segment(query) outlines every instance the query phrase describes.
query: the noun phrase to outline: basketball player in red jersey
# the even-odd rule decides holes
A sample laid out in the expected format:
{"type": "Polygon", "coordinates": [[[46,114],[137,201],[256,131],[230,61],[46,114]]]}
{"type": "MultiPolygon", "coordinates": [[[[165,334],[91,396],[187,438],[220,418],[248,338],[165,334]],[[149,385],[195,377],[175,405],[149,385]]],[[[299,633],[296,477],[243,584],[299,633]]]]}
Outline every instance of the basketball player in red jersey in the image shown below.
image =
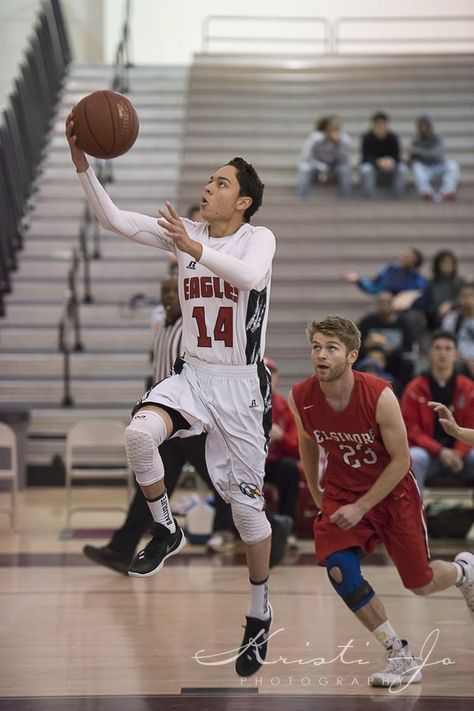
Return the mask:
{"type": "Polygon", "coordinates": [[[290,393],[289,402],[298,426],[301,459],[311,492],[321,512],[314,525],[317,562],[326,566],[330,582],[346,604],[364,625],[387,650],[387,667],[372,676],[373,686],[395,686],[421,680],[421,673],[406,641],[401,639],[388,620],[383,604],[360,572],[360,558],[373,550],[376,543],[382,541],[395,565],[406,588],[418,595],[426,595],[457,585],[470,605],[474,598],[474,554],[460,553],[453,562],[430,561],[421,498],[411,470],[407,435],[398,402],[389,384],[379,378],[352,370],[360,345],[360,333],[353,322],[338,316],[330,316],[326,320],[309,324],[308,329],[315,375],[295,385],[290,393]],[[326,450],[328,461],[324,492],[320,489],[318,480],[319,446],[326,450]]]}

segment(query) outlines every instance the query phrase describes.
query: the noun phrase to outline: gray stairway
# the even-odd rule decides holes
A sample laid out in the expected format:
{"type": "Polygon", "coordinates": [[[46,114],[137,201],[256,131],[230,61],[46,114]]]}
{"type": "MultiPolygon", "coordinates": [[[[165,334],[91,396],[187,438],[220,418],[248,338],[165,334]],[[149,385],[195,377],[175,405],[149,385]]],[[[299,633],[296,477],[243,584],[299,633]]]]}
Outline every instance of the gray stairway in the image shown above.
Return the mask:
{"type": "MultiPolygon", "coordinates": [[[[150,372],[148,356],[152,341],[151,319],[152,305],[130,308],[131,296],[141,293],[158,302],[160,281],[168,270],[168,257],[158,249],[153,252],[100,229],[101,258],[91,262],[93,304],[81,304],[80,311],[84,352],[71,354],[73,408],[62,408],[62,356],[58,351],[58,325],[63,305],[71,250],[78,245],[78,231],[85,203],[70,157],[64,134],[64,120],[73,105],[86,93],[111,86],[112,68],[105,66],[76,65],[72,68],[66,83],[28,221],[30,225],[11,293],[6,301],[6,317],[0,322],[0,403],[17,403],[32,409],[27,461],[30,466],[50,465],[54,455],[63,455],[65,433],[77,419],[106,415],[126,421],[131,407],[143,392],[145,378],[150,372]]],[[[180,67],[137,67],[130,70],[130,98],[136,107],[140,118],[140,133],[132,152],[113,161],[114,182],[106,187],[114,200],[122,207],[156,215],[166,199],[177,200],[187,89],[187,69],[180,67]]]]}
{"type": "MultiPolygon", "coordinates": [[[[113,162],[115,182],[107,188],[119,206],[155,215],[165,199],[176,200],[181,213],[198,200],[208,174],[237,154],[252,160],[266,185],[264,205],[254,222],[267,225],[277,234],[277,246],[266,352],[279,362],[283,392],[310,372],[309,351],[304,332],[306,321],[336,312],[357,319],[370,305],[370,299],[340,279],[343,272],[350,269],[368,275],[409,246],[419,246],[428,257],[447,245],[458,253],[463,275],[474,273],[473,227],[474,217],[474,142],[473,57],[414,58],[320,58],[310,65],[287,68],[273,58],[197,57],[188,77],[184,68],[132,68],[130,98],[137,107],[142,127],[134,150],[113,162]],[[370,204],[358,199],[340,203],[332,188],[317,191],[304,205],[294,197],[296,166],[302,142],[318,116],[338,112],[354,140],[356,165],[358,137],[367,126],[367,116],[380,107],[389,111],[405,145],[412,134],[414,117],[429,109],[445,137],[448,154],[460,161],[462,178],[458,204],[421,204],[413,195],[399,204],[385,199],[370,204]]],[[[167,256],[100,230],[103,259],[91,262],[93,303],[81,305],[83,353],[73,354],[71,361],[74,408],[61,408],[62,357],[57,348],[57,325],[61,311],[71,250],[78,243],[78,225],[85,205],[64,138],[64,119],[73,104],[87,92],[110,86],[111,68],[83,66],[71,69],[29,221],[30,229],[0,327],[0,403],[17,402],[31,408],[32,418],[27,456],[28,465],[45,466],[63,453],[65,433],[77,419],[105,415],[127,420],[130,407],[143,391],[144,377],[149,374],[148,353],[151,343],[150,306],[130,307],[129,300],[139,292],[157,300],[160,280],[167,271],[167,256]]]]}
{"type": "Polygon", "coordinates": [[[266,354],[276,359],[280,365],[282,391],[287,392],[291,384],[310,374],[309,350],[305,335],[306,322],[334,312],[356,320],[372,306],[370,299],[351,285],[342,282],[341,275],[350,269],[370,277],[386,260],[395,259],[405,247],[418,246],[428,257],[424,272],[429,273],[429,259],[437,249],[449,247],[459,255],[462,275],[471,276],[474,272],[474,56],[419,57],[323,57],[289,67],[275,57],[238,57],[230,55],[199,55],[192,68],[189,81],[189,101],[180,203],[183,207],[201,190],[203,178],[235,155],[241,155],[254,164],[266,186],[263,206],[253,219],[256,224],[265,224],[274,231],[277,241],[266,354]],[[461,163],[461,182],[457,204],[424,204],[412,193],[401,203],[385,198],[370,204],[356,196],[351,202],[340,202],[331,186],[315,191],[312,199],[303,204],[294,197],[296,168],[302,144],[318,117],[333,113],[340,115],[353,141],[352,161],[355,170],[359,157],[359,136],[368,128],[368,116],[382,108],[392,117],[392,128],[401,135],[402,145],[408,146],[414,130],[414,119],[421,111],[433,114],[437,129],[444,135],[448,155],[461,163]]]}

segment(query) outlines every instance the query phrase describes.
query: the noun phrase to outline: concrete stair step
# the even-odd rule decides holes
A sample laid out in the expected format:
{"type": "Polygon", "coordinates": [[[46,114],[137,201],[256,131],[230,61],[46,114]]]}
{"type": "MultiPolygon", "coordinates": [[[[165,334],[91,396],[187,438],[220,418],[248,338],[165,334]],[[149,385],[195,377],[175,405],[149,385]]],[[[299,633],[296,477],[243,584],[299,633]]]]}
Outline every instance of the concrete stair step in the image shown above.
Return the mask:
{"type": "Polygon", "coordinates": [[[189,102],[200,102],[203,96],[214,95],[217,86],[221,87],[220,96],[224,102],[234,96],[238,97],[253,94],[259,97],[283,97],[291,101],[299,95],[308,94],[335,99],[349,97],[352,92],[356,101],[363,98],[371,103],[378,103],[379,99],[384,106],[389,102],[395,104],[394,97],[399,95],[403,97],[417,95],[423,98],[426,94],[436,96],[454,92],[463,93],[466,87],[473,87],[472,73],[451,69],[449,74],[429,74],[425,76],[421,86],[419,77],[398,74],[389,76],[391,94],[387,95],[387,74],[355,77],[351,74],[348,79],[343,76],[335,77],[318,72],[296,71],[289,73],[265,73],[253,72],[250,82],[248,75],[225,71],[219,75],[214,72],[192,72],[193,93],[189,102]]]}
{"type": "MultiPolygon", "coordinates": [[[[90,264],[90,271],[92,283],[96,283],[100,280],[109,280],[118,281],[124,277],[128,280],[136,280],[137,287],[143,279],[158,281],[166,276],[168,271],[168,261],[164,259],[154,259],[154,253],[148,254],[148,260],[142,250],[134,261],[126,260],[93,260],[90,264]]],[[[15,278],[28,279],[39,279],[44,278],[52,280],[62,278],[66,279],[70,263],[69,257],[54,259],[50,256],[46,258],[28,259],[23,259],[15,278]]]]}
{"type": "MultiPolygon", "coordinates": [[[[115,381],[103,381],[99,384],[77,381],[71,382],[71,389],[73,400],[78,404],[92,407],[105,399],[112,405],[119,405],[126,406],[129,402],[130,410],[144,392],[143,379],[137,378],[126,381],[122,378],[115,381]]],[[[61,381],[38,381],[30,382],[19,380],[17,381],[3,381],[0,393],[0,403],[10,403],[14,401],[19,404],[38,405],[43,403],[58,406],[63,402],[63,386],[61,381]]]]}
{"type": "MultiPolygon", "coordinates": [[[[114,176],[117,181],[121,180],[122,175],[126,174],[128,179],[133,181],[135,176],[142,180],[165,183],[176,182],[179,175],[179,168],[176,164],[172,165],[160,165],[159,161],[154,165],[154,161],[149,165],[145,165],[141,167],[133,165],[128,165],[125,161],[114,164],[114,176]]],[[[77,180],[76,176],[69,166],[45,167],[42,173],[42,180],[55,182],[63,180],[72,182],[77,180]]]]}
{"type": "MultiPolygon", "coordinates": [[[[168,133],[163,132],[139,134],[139,138],[133,148],[134,153],[140,150],[148,150],[159,151],[163,149],[170,151],[179,151],[181,142],[181,130],[174,129],[168,133]]],[[[50,146],[48,153],[48,157],[53,161],[71,161],[65,141],[64,134],[58,132],[51,137],[50,146]]]]}
{"type": "MultiPolygon", "coordinates": [[[[148,330],[141,329],[131,334],[129,330],[110,333],[103,328],[93,333],[89,328],[86,333],[81,333],[81,340],[85,350],[101,351],[106,354],[111,351],[132,352],[147,352],[152,344],[148,330]]],[[[13,351],[54,353],[58,352],[58,336],[57,329],[38,329],[34,331],[19,327],[14,330],[8,329],[3,332],[0,344],[0,352],[9,352],[13,351]]]]}
{"type": "MultiPolygon", "coordinates": [[[[130,152],[122,157],[121,163],[121,167],[141,165],[146,158],[148,165],[158,167],[167,168],[175,166],[179,157],[176,149],[170,150],[166,150],[166,148],[162,148],[159,153],[151,152],[149,146],[145,141],[140,144],[136,144],[130,152]]],[[[43,171],[46,175],[51,170],[62,170],[67,169],[70,171],[72,166],[70,158],[66,153],[63,153],[58,161],[58,154],[52,155],[43,162],[43,171]]]]}
{"type": "MultiPolygon", "coordinates": [[[[288,141],[299,140],[301,150],[301,142],[313,127],[315,119],[321,111],[321,107],[317,107],[317,111],[312,113],[309,118],[305,116],[299,117],[293,116],[293,120],[286,126],[284,122],[271,120],[245,123],[230,120],[223,123],[209,119],[208,123],[200,120],[188,125],[186,133],[187,142],[215,137],[215,141],[225,141],[235,143],[245,138],[275,139],[281,141],[283,145],[288,141]]],[[[442,117],[437,114],[436,119],[437,130],[445,136],[471,136],[473,131],[472,122],[468,117],[442,117]]],[[[351,115],[348,108],[343,114],[344,127],[353,134],[361,134],[368,129],[368,115],[355,112],[351,115]]],[[[397,117],[396,130],[404,138],[411,138],[413,134],[415,114],[411,113],[403,117],[397,117]]]]}
{"type": "Polygon", "coordinates": [[[441,62],[439,54],[425,53],[421,54],[367,53],[348,53],[321,55],[295,54],[296,68],[294,64],[289,65],[288,57],[265,52],[251,53],[211,52],[213,53],[196,53],[191,71],[192,77],[196,74],[213,72],[219,75],[236,73],[240,76],[261,74],[283,77],[293,73],[315,73],[322,77],[326,74],[332,81],[343,78],[349,74],[353,74],[356,80],[362,77],[372,77],[380,74],[398,76],[405,74],[411,76],[415,74],[422,75],[437,74],[437,70],[449,72],[455,71],[468,73],[473,64],[472,54],[466,53],[444,54],[441,62]]]}
{"type": "MultiPolygon", "coordinates": [[[[31,212],[30,219],[33,224],[40,220],[43,221],[55,222],[59,219],[64,219],[67,223],[72,222],[77,226],[77,221],[82,219],[85,207],[85,202],[82,198],[72,201],[63,199],[49,198],[37,202],[31,212]]],[[[121,199],[119,205],[121,209],[151,215],[154,211],[157,215],[157,206],[161,204],[155,199],[150,199],[146,200],[140,199],[126,201],[121,199]]]]}
{"type": "MultiPolygon", "coordinates": [[[[193,153],[196,147],[199,152],[207,150],[220,153],[228,150],[228,140],[226,136],[218,137],[200,130],[196,126],[195,133],[187,135],[186,152],[193,153]]],[[[275,151],[275,131],[269,135],[261,134],[243,134],[236,136],[240,146],[246,150],[259,151],[263,154],[275,151]]],[[[311,124],[300,126],[298,130],[290,135],[282,133],[283,142],[279,149],[279,154],[283,158],[290,156],[298,158],[301,150],[302,142],[311,128],[311,124]]],[[[455,134],[451,123],[449,137],[444,133],[446,140],[446,147],[448,151],[455,150],[471,150],[474,146],[474,132],[471,128],[468,132],[463,130],[455,134]]],[[[357,124],[344,120],[344,127],[352,137],[357,137],[367,129],[366,121],[360,120],[357,124]]],[[[412,138],[413,125],[407,123],[403,125],[403,131],[397,123],[397,133],[408,141],[412,138]]],[[[68,154],[64,151],[55,150],[54,155],[55,160],[65,162],[70,161],[68,154]]],[[[135,146],[131,154],[136,152],[135,146]]],[[[353,149],[357,152],[357,145],[353,149]]],[[[147,143],[152,139],[147,139],[147,143]]]]}
{"type": "MultiPolygon", "coordinates": [[[[86,326],[108,326],[112,323],[117,323],[124,327],[128,325],[150,327],[153,306],[138,304],[134,306],[127,304],[85,304],[81,303],[79,307],[80,311],[80,322],[86,326]]],[[[17,303],[9,301],[7,305],[7,314],[0,322],[0,326],[9,323],[14,326],[28,325],[47,326],[56,326],[62,314],[62,304],[54,302],[49,304],[27,303],[17,303]]]]}
{"type": "Polygon", "coordinates": [[[51,437],[64,438],[71,427],[79,421],[104,418],[117,419],[125,424],[129,422],[130,409],[126,405],[118,406],[113,404],[106,406],[102,403],[98,403],[93,407],[76,406],[69,408],[65,408],[57,406],[53,407],[32,407],[29,433],[34,437],[47,436],[51,437]]]}
{"type": "MultiPolygon", "coordinates": [[[[72,353],[70,357],[71,371],[74,378],[85,376],[127,377],[136,376],[143,379],[151,369],[147,354],[133,353],[129,354],[115,353],[109,353],[105,359],[103,354],[83,352],[84,353],[72,353]]],[[[0,353],[0,367],[2,374],[2,378],[19,378],[26,379],[33,374],[43,377],[49,377],[62,378],[63,370],[63,355],[59,353],[0,353]]]]}
{"type": "MultiPolygon", "coordinates": [[[[130,282],[121,282],[119,286],[115,282],[93,284],[91,290],[94,303],[125,304],[138,293],[146,294],[147,297],[158,300],[158,279],[149,282],[137,284],[136,281],[130,282]]],[[[48,302],[64,303],[65,281],[61,280],[54,282],[37,282],[33,283],[29,280],[15,282],[12,294],[7,297],[7,304],[12,303],[19,304],[32,303],[35,299],[37,303],[48,302]]],[[[78,288],[78,298],[81,302],[83,298],[83,284],[79,281],[78,288]]]]}
{"type": "MultiPolygon", "coordinates": [[[[143,181],[137,180],[133,182],[123,181],[107,186],[107,190],[116,203],[122,208],[122,201],[129,201],[134,204],[141,200],[161,205],[164,200],[177,195],[177,185],[167,182],[159,184],[153,181],[143,181]]],[[[40,186],[34,196],[34,204],[38,204],[44,201],[53,200],[63,200],[80,203],[84,207],[86,202],[78,180],[74,180],[61,182],[52,180],[40,186]]],[[[200,185],[199,197],[203,186],[200,185]]]]}
{"type": "MultiPolygon", "coordinates": [[[[314,125],[315,115],[315,109],[319,114],[321,110],[321,103],[317,101],[309,102],[305,101],[298,106],[287,108],[286,102],[281,105],[275,104],[270,119],[267,106],[258,104],[252,108],[251,119],[249,123],[256,125],[263,123],[267,125],[289,122],[304,122],[309,126],[314,125]]],[[[455,117],[452,116],[452,108],[448,101],[437,104],[434,99],[420,108],[420,102],[405,106],[397,102],[397,105],[390,109],[391,124],[395,127],[399,120],[404,119],[411,122],[411,130],[413,130],[413,122],[416,115],[429,106],[437,121],[443,120],[466,121],[472,120],[472,100],[456,107],[455,117]]],[[[216,124],[225,122],[228,131],[239,123],[236,111],[240,104],[236,101],[235,104],[218,106],[213,105],[191,106],[187,114],[188,122],[200,122],[205,123],[209,130],[216,124]]],[[[343,115],[344,120],[357,117],[368,121],[370,110],[353,107],[348,103],[343,115]]],[[[253,104],[249,99],[249,107],[253,104]]]]}

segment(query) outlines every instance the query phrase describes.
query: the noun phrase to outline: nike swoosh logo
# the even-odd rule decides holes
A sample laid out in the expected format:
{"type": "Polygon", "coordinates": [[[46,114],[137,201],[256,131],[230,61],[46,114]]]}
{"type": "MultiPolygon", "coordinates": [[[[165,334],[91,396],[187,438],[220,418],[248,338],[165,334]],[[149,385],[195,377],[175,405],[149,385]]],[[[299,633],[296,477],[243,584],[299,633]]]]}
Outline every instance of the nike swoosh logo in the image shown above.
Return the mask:
{"type": "Polygon", "coordinates": [[[306,410],[315,406],[314,405],[313,403],[312,405],[304,406],[303,409],[306,410]]]}

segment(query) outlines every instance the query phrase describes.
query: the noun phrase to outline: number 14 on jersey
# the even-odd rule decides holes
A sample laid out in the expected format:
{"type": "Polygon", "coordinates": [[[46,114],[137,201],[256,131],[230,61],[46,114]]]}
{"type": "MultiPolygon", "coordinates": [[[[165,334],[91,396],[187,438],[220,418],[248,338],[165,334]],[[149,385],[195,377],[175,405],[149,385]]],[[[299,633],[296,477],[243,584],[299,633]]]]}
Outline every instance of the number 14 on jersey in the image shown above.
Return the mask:
{"type": "Polygon", "coordinates": [[[198,331],[197,346],[205,348],[211,348],[213,341],[223,341],[226,347],[233,347],[233,311],[232,307],[220,307],[218,312],[211,336],[207,329],[205,314],[205,307],[201,306],[194,306],[192,313],[192,317],[196,320],[198,331]]]}

